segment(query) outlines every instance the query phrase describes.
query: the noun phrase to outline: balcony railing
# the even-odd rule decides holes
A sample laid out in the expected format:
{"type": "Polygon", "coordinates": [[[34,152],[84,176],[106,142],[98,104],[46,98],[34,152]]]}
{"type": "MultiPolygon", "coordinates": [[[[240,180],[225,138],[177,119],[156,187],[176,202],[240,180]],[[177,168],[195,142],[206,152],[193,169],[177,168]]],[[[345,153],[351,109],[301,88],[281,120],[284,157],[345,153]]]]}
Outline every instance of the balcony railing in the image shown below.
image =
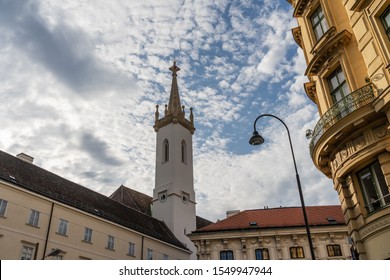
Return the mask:
{"type": "Polygon", "coordinates": [[[351,93],[336,103],[326,112],[322,115],[320,119],[317,123],[313,131],[311,136],[312,138],[310,144],[310,153],[312,157],[313,155],[314,148],[321,136],[332,126],[337,122],[348,115],[357,110],[372,102],[375,98],[374,92],[371,84],[369,84],[351,93]]]}

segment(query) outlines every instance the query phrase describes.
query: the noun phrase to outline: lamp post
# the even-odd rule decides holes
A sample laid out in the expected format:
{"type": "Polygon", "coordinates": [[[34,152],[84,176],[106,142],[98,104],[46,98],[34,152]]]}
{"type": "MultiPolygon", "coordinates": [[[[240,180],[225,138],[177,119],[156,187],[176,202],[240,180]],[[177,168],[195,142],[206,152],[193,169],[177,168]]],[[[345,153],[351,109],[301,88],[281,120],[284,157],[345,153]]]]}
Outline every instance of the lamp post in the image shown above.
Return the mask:
{"type": "Polygon", "coordinates": [[[315,260],[315,255],[308,221],[304,199],[302,190],[299,176],[296,163],[291,139],[289,130],[286,124],[279,118],[271,114],[263,114],[259,116],[258,116],[254,122],[254,131],[252,136],[249,141],[249,144],[254,145],[260,145],[264,143],[264,138],[257,132],[256,128],[256,124],[258,120],[262,117],[271,117],[276,119],[280,121],[285,127],[287,131],[292,156],[296,175],[296,179],[300,198],[306,231],[308,239],[311,255],[312,259],[315,260]]]}

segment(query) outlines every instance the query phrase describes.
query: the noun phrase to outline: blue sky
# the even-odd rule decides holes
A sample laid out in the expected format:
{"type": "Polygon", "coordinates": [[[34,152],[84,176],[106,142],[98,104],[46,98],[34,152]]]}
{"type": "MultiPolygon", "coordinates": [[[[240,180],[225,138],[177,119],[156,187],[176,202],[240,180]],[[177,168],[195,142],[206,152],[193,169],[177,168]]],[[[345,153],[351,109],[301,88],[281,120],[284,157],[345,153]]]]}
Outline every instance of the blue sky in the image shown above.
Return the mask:
{"type": "Polygon", "coordinates": [[[299,171],[307,205],[326,205],[339,203],[331,181],[316,170],[310,158],[305,130],[314,127],[318,118],[316,107],[306,96],[303,90],[305,63],[304,56],[292,38],[291,29],[297,25],[289,1],[166,0],[127,1],[111,0],[84,1],[24,0],[12,1],[0,0],[0,88],[2,128],[0,134],[0,149],[14,155],[23,152],[33,156],[35,164],[73,181],[104,194],[109,195],[122,184],[150,195],[154,187],[155,151],[154,113],[156,104],[163,105],[168,102],[172,75],[168,69],[175,59],[181,69],[178,73],[179,91],[183,105],[194,108],[196,131],[194,135],[194,182],[197,195],[197,211],[199,215],[214,221],[223,218],[227,210],[300,205],[286,131],[278,121],[265,118],[258,122],[258,129],[266,139],[266,143],[258,148],[247,144],[253,130],[253,122],[258,115],[266,113],[274,114],[284,120],[290,129],[299,171]]]}

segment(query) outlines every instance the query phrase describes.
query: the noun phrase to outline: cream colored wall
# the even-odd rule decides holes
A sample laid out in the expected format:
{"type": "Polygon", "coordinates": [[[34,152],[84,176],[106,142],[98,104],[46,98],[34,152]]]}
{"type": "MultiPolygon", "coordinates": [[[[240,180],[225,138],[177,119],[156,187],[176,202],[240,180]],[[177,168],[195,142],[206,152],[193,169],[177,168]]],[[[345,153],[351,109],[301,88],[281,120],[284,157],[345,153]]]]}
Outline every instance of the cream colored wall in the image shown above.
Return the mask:
{"type": "MultiPolygon", "coordinates": [[[[389,131],[390,109],[390,41],[384,30],[380,16],[390,4],[390,0],[357,1],[353,0],[330,1],[320,0],[309,1],[304,16],[296,18],[302,32],[303,50],[308,58],[307,64],[313,59],[312,49],[316,48],[308,18],[313,9],[320,3],[326,16],[329,27],[335,26],[336,32],[346,29],[351,35],[350,41],[340,49],[317,75],[308,78],[316,83],[316,97],[320,116],[326,112],[333,104],[326,84],[326,78],[340,63],[351,91],[357,90],[366,84],[365,78],[369,78],[374,86],[376,97],[371,106],[367,106],[359,109],[360,115],[349,115],[332,125],[320,139],[317,143],[312,156],[315,164],[325,175],[333,179],[335,189],[338,193],[343,212],[346,218],[348,233],[356,243],[361,259],[380,259],[389,258],[390,248],[389,242],[384,242],[390,232],[389,213],[388,206],[374,213],[367,213],[360,185],[357,176],[357,172],[374,161],[379,161],[388,186],[390,188],[390,170],[389,157],[390,135],[389,131]],[[364,3],[361,10],[353,10],[352,5],[364,3]]],[[[292,1],[295,6],[299,1],[292,1]]]]}
{"type": "MultiPolygon", "coordinates": [[[[198,255],[200,260],[220,260],[220,251],[228,250],[232,250],[234,255],[234,260],[255,260],[255,250],[261,248],[266,248],[268,249],[271,260],[291,260],[289,247],[300,246],[304,247],[305,259],[311,259],[309,246],[304,228],[294,229],[296,228],[286,228],[277,230],[265,229],[256,231],[252,230],[243,231],[215,232],[205,233],[192,235],[191,237],[198,249],[198,255]]],[[[326,226],[322,227],[311,228],[311,232],[317,260],[318,259],[324,260],[329,259],[351,259],[350,248],[347,242],[347,232],[345,226],[326,226]],[[343,256],[337,257],[328,257],[326,246],[330,244],[340,244],[343,256]]]]}
{"type": "MultiPolygon", "coordinates": [[[[171,259],[189,259],[189,252],[158,240],[140,234],[117,224],[107,221],[65,205],[54,202],[52,219],[45,256],[53,249],[58,248],[62,250],[64,259],[141,259],[142,248],[143,244],[143,260],[147,255],[147,249],[154,250],[153,259],[163,259],[165,254],[171,259]],[[68,221],[68,231],[66,236],[57,233],[60,218],[68,221]],[[92,242],[88,243],[83,241],[85,227],[93,229],[92,242]],[[106,249],[108,234],[115,237],[114,250],[106,249]],[[128,242],[135,243],[135,256],[128,256],[128,242]]],[[[53,201],[2,182],[0,182],[0,198],[8,201],[5,217],[0,217],[0,259],[20,259],[22,243],[33,245],[38,244],[37,259],[42,259],[49,222],[51,208],[53,201]],[[41,211],[39,227],[34,227],[26,224],[28,220],[30,209],[41,211]]]]}

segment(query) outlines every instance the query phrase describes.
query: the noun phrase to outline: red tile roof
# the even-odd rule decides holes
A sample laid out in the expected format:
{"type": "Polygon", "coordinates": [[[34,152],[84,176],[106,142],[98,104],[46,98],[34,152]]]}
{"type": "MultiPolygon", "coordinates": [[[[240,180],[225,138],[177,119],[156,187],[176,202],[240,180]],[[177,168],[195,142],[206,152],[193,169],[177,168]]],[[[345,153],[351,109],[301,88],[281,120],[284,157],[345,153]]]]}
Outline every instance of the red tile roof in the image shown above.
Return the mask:
{"type": "MultiPolygon", "coordinates": [[[[259,228],[275,228],[304,226],[304,221],[301,207],[281,207],[279,208],[275,208],[251,210],[246,210],[230,217],[199,229],[195,232],[204,232],[230,230],[235,230],[259,228]]],[[[338,224],[345,224],[344,217],[340,205],[334,205],[332,206],[307,206],[306,208],[309,224],[311,226],[338,224]]]]}

